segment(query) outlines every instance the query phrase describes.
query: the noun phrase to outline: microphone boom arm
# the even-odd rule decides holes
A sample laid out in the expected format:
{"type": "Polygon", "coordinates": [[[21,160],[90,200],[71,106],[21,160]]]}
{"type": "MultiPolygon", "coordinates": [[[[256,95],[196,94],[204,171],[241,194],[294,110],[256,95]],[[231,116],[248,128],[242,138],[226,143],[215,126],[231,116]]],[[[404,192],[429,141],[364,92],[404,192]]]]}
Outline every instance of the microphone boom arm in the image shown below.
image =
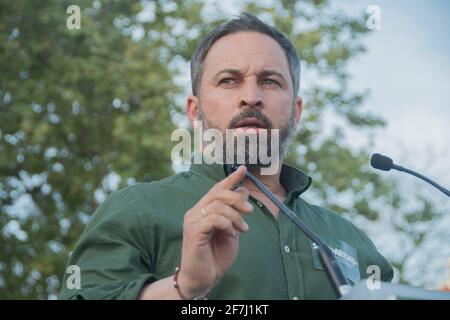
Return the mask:
{"type": "Polygon", "coordinates": [[[247,170],[246,177],[254,183],[281,211],[285,213],[288,218],[309,238],[317,244],[319,253],[320,259],[328,277],[337,296],[339,298],[346,294],[352,286],[345,277],[337,261],[335,256],[327,245],[311,230],[307,227],[297,215],[282,202],[276,198],[268,188],[251,173],[247,170]]]}
{"type": "Polygon", "coordinates": [[[393,164],[392,167],[394,169],[400,171],[405,172],[423,180],[424,181],[430,184],[445,194],[450,197],[450,191],[447,189],[441,186],[432,180],[422,175],[421,174],[407,168],[403,167],[402,166],[393,164]]]}

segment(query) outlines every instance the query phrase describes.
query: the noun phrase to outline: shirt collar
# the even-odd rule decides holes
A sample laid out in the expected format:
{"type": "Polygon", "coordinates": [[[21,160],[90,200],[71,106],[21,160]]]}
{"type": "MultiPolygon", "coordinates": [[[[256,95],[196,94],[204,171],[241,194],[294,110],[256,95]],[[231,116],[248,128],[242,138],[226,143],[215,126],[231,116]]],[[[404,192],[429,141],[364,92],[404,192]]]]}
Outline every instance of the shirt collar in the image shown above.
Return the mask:
{"type": "MultiPolygon", "coordinates": [[[[281,169],[280,180],[281,184],[287,192],[288,194],[292,194],[293,197],[296,197],[303,193],[311,186],[312,180],[307,174],[300,170],[288,165],[283,164],[281,169]]],[[[206,164],[191,164],[189,171],[200,176],[205,177],[214,181],[215,182],[222,180],[226,177],[223,165],[219,164],[206,164]]]]}

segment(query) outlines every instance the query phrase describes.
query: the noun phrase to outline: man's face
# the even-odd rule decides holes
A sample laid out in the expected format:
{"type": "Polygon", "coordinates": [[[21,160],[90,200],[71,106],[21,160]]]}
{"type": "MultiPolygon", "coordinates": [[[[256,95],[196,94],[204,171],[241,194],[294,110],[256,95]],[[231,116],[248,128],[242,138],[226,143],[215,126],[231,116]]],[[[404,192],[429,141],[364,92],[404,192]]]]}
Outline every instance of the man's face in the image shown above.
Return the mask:
{"type": "Polygon", "coordinates": [[[280,143],[283,144],[288,137],[283,135],[292,134],[300,118],[302,107],[301,98],[293,96],[293,84],[290,74],[288,62],[284,52],[280,45],[271,37],[255,32],[240,32],[220,38],[210,49],[204,61],[198,96],[188,96],[187,111],[190,121],[201,120],[204,128],[217,128],[223,133],[228,129],[232,129],[238,134],[252,129],[257,131],[259,126],[268,129],[280,129],[280,143]]]}

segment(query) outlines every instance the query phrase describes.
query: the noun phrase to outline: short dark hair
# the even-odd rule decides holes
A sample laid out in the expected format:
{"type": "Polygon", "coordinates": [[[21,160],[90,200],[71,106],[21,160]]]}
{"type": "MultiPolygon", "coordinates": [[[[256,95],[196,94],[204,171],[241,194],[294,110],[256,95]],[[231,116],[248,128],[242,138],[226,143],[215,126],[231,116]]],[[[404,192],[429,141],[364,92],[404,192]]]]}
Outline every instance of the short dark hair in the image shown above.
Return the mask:
{"type": "Polygon", "coordinates": [[[217,27],[203,38],[198,45],[191,59],[191,73],[192,91],[193,95],[197,96],[203,70],[203,63],[206,56],[213,44],[221,38],[227,35],[240,32],[256,32],[267,35],[277,41],[285,53],[288,61],[291,76],[293,84],[293,88],[294,98],[298,94],[300,83],[300,62],[295,48],[289,39],[282,33],[273,27],[266,24],[250,13],[243,13],[236,18],[217,27]]]}

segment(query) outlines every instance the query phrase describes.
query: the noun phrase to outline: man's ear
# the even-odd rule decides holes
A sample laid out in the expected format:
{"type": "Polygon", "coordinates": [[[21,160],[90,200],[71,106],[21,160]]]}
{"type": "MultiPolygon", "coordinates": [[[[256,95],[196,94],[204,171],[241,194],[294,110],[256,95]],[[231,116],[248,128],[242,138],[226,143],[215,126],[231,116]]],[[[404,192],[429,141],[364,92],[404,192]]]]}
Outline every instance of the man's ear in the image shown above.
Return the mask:
{"type": "Polygon", "coordinates": [[[303,105],[302,98],[299,96],[298,95],[295,99],[294,104],[295,113],[294,114],[296,122],[297,126],[299,122],[300,122],[301,116],[303,109],[303,105]]]}
{"type": "Polygon", "coordinates": [[[194,125],[193,121],[197,120],[199,110],[198,107],[199,101],[197,97],[192,95],[190,95],[187,97],[186,108],[186,112],[190,122],[191,122],[192,128],[194,125]]]}

